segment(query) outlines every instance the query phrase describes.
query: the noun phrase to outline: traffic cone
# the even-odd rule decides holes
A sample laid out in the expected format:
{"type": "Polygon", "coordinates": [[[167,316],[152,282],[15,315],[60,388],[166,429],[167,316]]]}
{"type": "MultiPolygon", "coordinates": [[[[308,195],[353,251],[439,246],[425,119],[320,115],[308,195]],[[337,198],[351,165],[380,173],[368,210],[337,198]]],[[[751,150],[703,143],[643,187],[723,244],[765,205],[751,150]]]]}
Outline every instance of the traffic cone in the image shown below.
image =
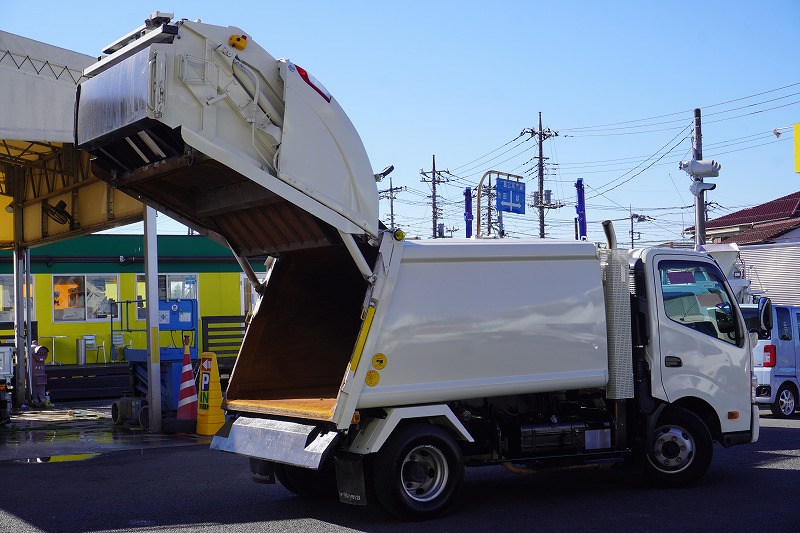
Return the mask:
{"type": "Polygon", "coordinates": [[[213,436],[225,423],[224,412],[221,407],[222,401],[222,395],[219,372],[215,352],[202,352],[199,376],[200,381],[199,394],[199,399],[196,434],[207,436],[213,436]]]}
{"type": "Polygon", "coordinates": [[[194,378],[188,341],[188,336],[184,341],[184,353],[178,404],[177,415],[177,420],[196,420],[198,411],[198,399],[196,386],[194,378]]]}

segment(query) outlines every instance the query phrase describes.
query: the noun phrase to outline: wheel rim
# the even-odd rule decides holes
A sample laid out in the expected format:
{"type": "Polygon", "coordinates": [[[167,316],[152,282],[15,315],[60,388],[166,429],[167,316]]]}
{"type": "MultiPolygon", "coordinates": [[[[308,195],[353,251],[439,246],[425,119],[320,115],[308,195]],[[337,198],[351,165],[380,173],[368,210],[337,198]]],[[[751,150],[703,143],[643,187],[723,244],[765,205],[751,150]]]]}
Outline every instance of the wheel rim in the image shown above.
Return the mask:
{"type": "Polygon", "coordinates": [[[780,409],[782,413],[788,416],[793,414],[795,409],[795,400],[794,396],[790,390],[786,389],[780,392],[778,400],[780,409]]]}
{"type": "Polygon", "coordinates": [[[662,426],[656,430],[651,460],[656,467],[665,472],[678,472],[683,470],[690,465],[695,452],[695,443],[690,433],[678,426],[662,426]]]}
{"type": "Polygon", "coordinates": [[[401,478],[403,489],[408,497],[419,502],[426,502],[434,499],[443,492],[447,484],[449,476],[449,468],[443,452],[434,446],[426,445],[421,445],[413,448],[404,458],[401,468],[401,478]]]}

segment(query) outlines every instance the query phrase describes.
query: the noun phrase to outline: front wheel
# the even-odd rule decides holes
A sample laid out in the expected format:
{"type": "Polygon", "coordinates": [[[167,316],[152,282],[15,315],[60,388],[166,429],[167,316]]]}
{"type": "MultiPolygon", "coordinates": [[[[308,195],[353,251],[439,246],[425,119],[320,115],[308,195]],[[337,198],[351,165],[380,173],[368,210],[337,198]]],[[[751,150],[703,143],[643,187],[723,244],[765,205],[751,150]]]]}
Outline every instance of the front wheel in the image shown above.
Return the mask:
{"type": "Polygon", "coordinates": [[[415,424],[399,428],[377,454],[373,466],[373,478],[375,494],[381,505],[390,513],[400,518],[418,520],[431,518],[444,514],[454,503],[462,487],[464,470],[460,449],[452,436],[442,428],[427,424],[415,424]]]}
{"type": "Polygon", "coordinates": [[[775,401],[770,407],[771,411],[776,418],[783,418],[783,419],[791,417],[795,411],[797,401],[796,393],[793,387],[787,383],[784,383],[779,389],[775,401]]]}
{"type": "Polygon", "coordinates": [[[697,415],[682,408],[672,407],[663,412],[651,437],[651,442],[646,450],[645,475],[654,484],[667,487],[685,487],[694,483],[704,475],[711,463],[713,452],[713,440],[707,427],[697,415]]]}

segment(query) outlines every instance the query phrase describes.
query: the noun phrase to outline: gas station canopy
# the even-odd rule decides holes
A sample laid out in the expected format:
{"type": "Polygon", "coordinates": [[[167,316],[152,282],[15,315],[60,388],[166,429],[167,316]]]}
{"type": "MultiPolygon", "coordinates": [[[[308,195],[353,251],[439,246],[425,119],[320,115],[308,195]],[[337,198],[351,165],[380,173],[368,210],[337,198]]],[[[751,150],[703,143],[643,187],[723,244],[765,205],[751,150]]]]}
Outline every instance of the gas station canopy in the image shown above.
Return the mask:
{"type": "Polygon", "coordinates": [[[142,220],[143,207],[140,202],[112,188],[92,175],[89,156],[77,150],[73,145],[74,104],[77,84],[84,80],[83,70],[95,62],[96,58],[43,43],[6,32],[0,32],[0,123],[0,248],[29,247],[142,220]]]}
{"type": "Polygon", "coordinates": [[[71,143],[73,139],[73,109],[75,98],[75,87],[83,78],[82,71],[94,62],[95,58],[5,32],[0,31],[0,73],[0,93],[5,101],[0,108],[0,139],[33,140],[43,142],[71,143]]]}

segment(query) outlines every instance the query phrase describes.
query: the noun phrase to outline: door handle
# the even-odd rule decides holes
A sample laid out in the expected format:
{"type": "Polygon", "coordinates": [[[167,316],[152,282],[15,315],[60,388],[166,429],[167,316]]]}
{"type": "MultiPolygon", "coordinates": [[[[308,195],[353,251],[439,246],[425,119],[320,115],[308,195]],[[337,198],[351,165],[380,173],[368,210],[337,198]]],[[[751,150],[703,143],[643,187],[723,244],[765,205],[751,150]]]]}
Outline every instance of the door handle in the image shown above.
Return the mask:
{"type": "Polygon", "coordinates": [[[681,358],[674,356],[666,356],[665,359],[665,366],[668,367],[673,368],[678,367],[682,367],[682,362],[681,358]]]}

